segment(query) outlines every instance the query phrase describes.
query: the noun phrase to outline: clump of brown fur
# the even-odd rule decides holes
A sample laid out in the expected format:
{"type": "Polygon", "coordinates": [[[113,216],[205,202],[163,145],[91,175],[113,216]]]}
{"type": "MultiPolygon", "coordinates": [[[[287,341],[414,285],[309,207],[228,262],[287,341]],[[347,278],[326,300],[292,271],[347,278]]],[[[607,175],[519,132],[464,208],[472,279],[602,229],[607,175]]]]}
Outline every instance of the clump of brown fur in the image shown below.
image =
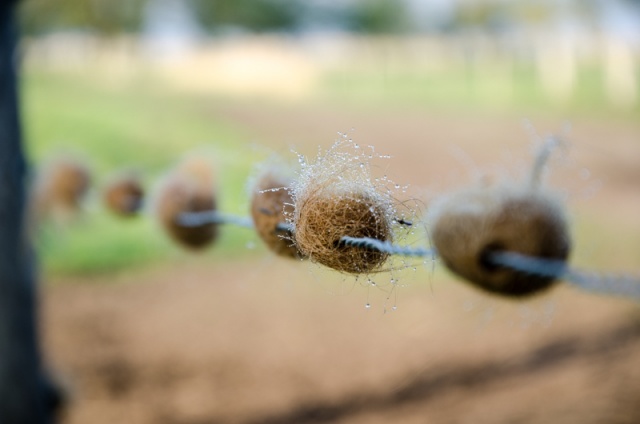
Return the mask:
{"type": "Polygon", "coordinates": [[[369,165],[372,154],[347,139],[336,143],[324,155],[320,155],[315,163],[309,165],[301,158],[302,169],[298,178],[293,186],[294,212],[289,221],[294,226],[294,238],[297,248],[311,260],[342,272],[357,274],[379,271],[389,256],[389,254],[365,248],[345,245],[341,240],[343,236],[359,238],[365,237],[383,241],[392,241],[393,237],[392,225],[396,214],[393,199],[390,192],[385,190],[380,180],[371,180],[369,165]]]}
{"type": "Polygon", "coordinates": [[[75,215],[80,211],[82,202],[90,188],[91,176],[88,167],[77,160],[69,158],[61,158],[45,166],[37,177],[32,194],[32,206],[34,215],[40,219],[52,215],[56,218],[64,218],[75,215]]]}
{"type": "Polygon", "coordinates": [[[436,200],[430,209],[433,243],[444,263],[450,270],[484,290],[507,296],[519,297],[541,292],[554,284],[554,278],[535,276],[495,266],[487,259],[492,251],[506,251],[519,253],[533,257],[566,260],[570,252],[570,239],[567,222],[559,202],[549,193],[529,187],[501,186],[495,185],[464,190],[436,200]]]}
{"type": "Polygon", "coordinates": [[[271,172],[265,172],[257,181],[252,190],[251,209],[252,218],[258,235],[273,252],[281,256],[293,258],[297,258],[301,255],[294,243],[291,231],[284,231],[277,228],[279,224],[287,224],[286,216],[293,214],[293,200],[288,188],[291,182],[284,177],[280,177],[271,172]]]}
{"type": "Polygon", "coordinates": [[[314,261],[339,271],[357,274],[374,272],[387,260],[389,254],[342,244],[340,241],[343,236],[347,236],[359,238],[366,237],[384,241],[392,240],[391,224],[386,215],[386,205],[382,205],[374,198],[360,192],[346,193],[337,193],[330,190],[320,190],[313,195],[296,203],[296,215],[295,238],[296,244],[300,251],[314,261]]]}
{"type": "Polygon", "coordinates": [[[214,192],[214,179],[211,167],[207,162],[195,158],[191,158],[186,160],[166,178],[159,191],[155,207],[160,222],[172,239],[185,247],[195,250],[200,250],[215,240],[218,234],[218,224],[209,223],[194,227],[180,225],[179,218],[181,214],[190,212],[211,211],[216,209],[217,205],[214,192]]]}
{"type": "Polygon", "coordinates": [[[142,209],[144,194],[144,189],[140,180],[135,174],[128,173],[120,175],[114,178],[104,187],[103,194],[103,202],[107,209],[117,215],[124,217],[128,217],[136,215],[142,209]]]}

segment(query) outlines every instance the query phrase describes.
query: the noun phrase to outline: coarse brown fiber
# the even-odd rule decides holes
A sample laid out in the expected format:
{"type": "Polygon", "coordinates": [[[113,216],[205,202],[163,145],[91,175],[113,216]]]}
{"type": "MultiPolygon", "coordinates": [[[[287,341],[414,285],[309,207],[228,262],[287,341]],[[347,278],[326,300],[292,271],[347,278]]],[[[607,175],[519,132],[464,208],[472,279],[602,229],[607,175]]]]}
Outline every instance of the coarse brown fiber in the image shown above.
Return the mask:
{"type": "Polygon", "coordinates": [[[144,194],[144,189],[142,183],[135,175],[124,174],[118,176],[113,179],[104,187],[103,194],[103,202],[106,208],[116,215],[123,217],[128,217],[136,215],[140,210],[143,204],[144,194]]]}
{"type": "Polygon", "coordinates": [[[569,254],[571,245],[567,222],[559,202],[545,191],[523,187],[492,186],[462,190],[433,203],[431,216],[433,242],[444,263],[450,270],[483,290],[507,296],[520,297],[540,292],[552,286],[554,278],[535,276],[495,266],[487,260],[492,251],[505,251],[519,253],[533,257],[566,260],[569,254]]]}
{"type": "Polygon", "coordinates": [[[382,241],[390,241],[392,237],[391,224],[387,216],[386,205],[374,197],[361,192],[337,193],[325,187],[307,198],[297,200],[295,239],[299,250],[313,261],[342,272],[357,274],[374,272],[385,262],[389,255],[386,253],[343,245],[340,241],[343,236],[372,238],[382,241]]]}
{"type": "Polygon", "coordinates": [[[266,171],[257,181],[252,189],[251,208],[251,214],[257,233],[270,250],[279,255],[285,257],[296,258],[302,256],[294,243],[291,231],[285,231],[278,229],[278,224],[287,224],[286,216],[293,213],[293,200],[288,188],[291,182],[287,179],[266,171]]]}
{"type": "Polygon", "coordinates": [[[210,165],[204,161],[192,158],[185,161],[166,178],[159,192],[156,204],[156,212],[161,224],[172,239],[188,249],[197,250],[204,248],[216,239],[218,234],[218,224],[210,223],[197,226],[186,226],[179,223],[179,217],[182,213],[206,211],[212,211],[218,208],[214,192],[213,172],[210,165]]]}

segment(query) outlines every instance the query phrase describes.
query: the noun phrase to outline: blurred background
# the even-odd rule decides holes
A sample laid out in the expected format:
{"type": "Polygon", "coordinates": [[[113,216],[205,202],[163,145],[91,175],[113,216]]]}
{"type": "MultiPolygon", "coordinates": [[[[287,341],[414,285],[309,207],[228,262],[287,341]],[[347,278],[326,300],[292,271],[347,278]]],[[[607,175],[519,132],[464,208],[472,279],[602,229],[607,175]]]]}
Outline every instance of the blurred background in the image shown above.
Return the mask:
{"type": "Polygon", "coordinates": [[[477,181],[478,171],[523,178],[539,138],[556,133],[568,141],[550,167],[549,184],[566,198],[575,240],[572,262],[581,268],[638,273],[640,256],[640,0],[24,0],[20,3],[22,116],[27,147],[36,176],[55,158],[70,156],[90,170],[92,187],[80,213],[64,221],[46,220],[33,232],[42,268],[45,337],[49,357],[71,399],[65,422],[197,423],[214,422],[390,422],[502,422],[638,422],[640,397],[640,334],[638,305],[624,299],[607,298],[565,287],[521,304],[480,294],[430,263],[376,278],[377,285],[271,255],[252,231],[228,226],[214,247],[196,256],[172,244],[153,219],[151,206],[157,182],[186,154],[194,152],[215,162],[221,211],[248,215],[250,178],[256,164],[276,154],[295,159],[291,149],[310,156],[334,143],[340,131],[390,157],[378,170],[400,184],[410,184],[408,195],[426,208],[435,195],[477,181]],[[135,169],[148,192],[145,215],[125,220],[111,215],[100,202],[100,192],[115,171],[135,169]],[[389,279],[402,281],[398,291],[389,292],[389,279]]]}
{"type": "MultiPolygon", "coordinates": [[[[640,5],[633,1],[457,1],[415,0],[285,1],[271,0],[213,1],[147,0],[123,1],[91,0],[63,1],[26,0],[21,3],[24,117],[31,156],[37,163],[63,150],[88,162],[98,184],[107,174],[123,167],[139,167],[150,183],[180,155],[192,148],[209,149],[225,163],[219,176],[227,189],[221,199],[224,207],[235,213],[246,210],[244,185],[250,165],[271,150],[286,154],[294,146],[306,154],[305,146],[330,145],[338,131],[371,131],[377,138],[363,137],[360,142],[386,148],[394,156],[401,138],[409,146],[401,155],[416,159],[410,149],[430,149],[426,144],[462,146],[466,141],[451,138],[458,126],[440,117],[463,122],[468,116],[476,120],[505,119],[502,131],[518,129],[510,136],[523,140],[529,136],[520,121],[528,118],[541,134],[560,133],[567,123],[579,132],[588,130],[574,120],[623,122],[630,130],[639,114],[640,5]],[[382,120],[389,123],[382,134],[375,128],[382,120]]],[[[44,255],[46,269],[76,272],[112,269],[157,256],[160,242],[155,239],[143,247],[137,223],[126,237],[102,221],[104,232],[76,234],[44,255]],[[118,244],[117,253],[93,256],[95,248],[118,244]],[[91,237],[100,244],[89,246],[91,237]]],[[[637,177],[637,151],[622,151],[610,161],[625,160],[637,177]]],[[[424,187],[434,178],[413,178],[402,175],[402,182],[424,187]]],[[[490,156],[500,153],[486,144],[500,141],[494,136],[474,143],[487,145],[490,156]]],[[[244,248],[246,240],[224,242],[244,248]]],[[[612,141],[606,137],[593,141],[599,145],[612,141]]],[[[425,171],[417,164],[410,164],[415,173],[425,171]]]]}

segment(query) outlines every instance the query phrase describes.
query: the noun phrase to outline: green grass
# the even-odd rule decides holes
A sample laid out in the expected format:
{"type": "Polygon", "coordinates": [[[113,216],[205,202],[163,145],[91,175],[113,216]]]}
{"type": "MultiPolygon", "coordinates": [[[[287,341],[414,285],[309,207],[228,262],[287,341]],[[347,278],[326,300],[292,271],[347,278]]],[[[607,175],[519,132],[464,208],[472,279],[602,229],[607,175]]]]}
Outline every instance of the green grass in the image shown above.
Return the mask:
{"type": "Polygon", "coordinates": [[[130,220],[125,222],[100,211],[84,217],[78,222],[63,227],[50,225],[42,229],[39,239],[39,251],[45,270],[55,273],[79,273],[86,274],[118,270],[148,262],[168,255],[168,250],[163,235],[154,230],[152,221],[143,218],[130,220]]]}
{"type": "MultiPolygon", "coordinates": [[[[60,226],[45,225],[35,238],[44,272],[59,274],[86,274],[115,271],[163,260],[183,254],[164,235],[149,215],[122,221],[102,209],[99,199],[99,188],[111,172],[132,166],[142,172],[149,192],[158,178],[188,151],[195,149],[216,162],[220,188],[220,209],[232,213],[244,214],[246,210],[245,182],[257,155],[246,145],[250,135],[243,129],[232,126],[210,115],[205,99],[179,95],[142,81],[125,85],[107,85],[88,76],[25,72],[22,82],[22,109],[27,151],[35,167],[50,157],[63,153],[72,154],[87,161],[93,173],[94,191],[87,210],[78,222],[60,226]]],[[[212,250],[211,258],[245,254],[247,241],[256,237],[245,229],[225,228],[219,246],[212,250]]]]}

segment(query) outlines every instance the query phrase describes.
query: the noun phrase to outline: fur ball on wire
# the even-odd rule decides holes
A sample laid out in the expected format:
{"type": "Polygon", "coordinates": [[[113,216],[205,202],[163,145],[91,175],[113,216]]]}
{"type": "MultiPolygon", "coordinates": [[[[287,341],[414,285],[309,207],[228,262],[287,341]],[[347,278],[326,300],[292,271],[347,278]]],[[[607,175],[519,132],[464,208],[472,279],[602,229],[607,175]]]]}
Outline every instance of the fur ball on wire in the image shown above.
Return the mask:
{"type": "Polygon", "coordinates": [[[171,238],[182,246],[194,250],[201,250],[215,240],[218,235],[218,225],[214,223],[208,223],[197,226],[189,226],[181,225],[180,220],[181,214],[190,212],[213,211],[217,209],[215,193],[213,169],[207,161],[196,158],[186,158],[177,168],[171,172],[163,182],[158,192],[155,207],[156,214],[162,226],[171,238]]]}
{"type": "Polygon", "coordinates": [[[51,215],[61,218],[75,215],[80,211],[82,202],[88,193],[91,183],[91,176],[88,166],[76,159],[66,157],[55,160],[44,166],[38,175],[33,190],[32,207],[36,217],[41,218],[51,215]]]}
{"type": "Polygon", "coordinates": [[[483,290],[509,297],[523,297],[544,291],[554,284],[555,278],[531,275],[496,266],[490,260],[491,253],[498,251],[515,252],[530,256],[565,261],[569,256],[571,244],[567,221],[560,201],[550,193],[540,189],[505,184],[465,189],[437,199],[430,205],[429,212],[433,243],[444,263],[450,270],[483,290]]]}
{"type": "Polygon", "coordinates": [[[142,183],[136,174],[132,173],[122,173],[112,178],[110,182],[103,188],[103,202],[107,209],[119,216],[124,217],[128,217],[135,216],[141,209],[143,205],[144,195],[144,189],[142,183]]]}
{"type": "Polygon", "coordinates": [[[292,240],[292,231],[279,229],[278,225],[287,223],[287,216],[293,214],[293,200],[289,190],[292,181],[271,171],[267,171],[258,177],[252,188],[251,201],[251,214],[257,233],[270,250],[281,256],[293,258],[298,258],[302,256],[292,240]]]}
{"type": "Polygon", "coordinates": [[[370,155],[351,142],[339,141],[323,155],[320,155],[314,164],[308,164],[301,159],[302,169],[299,177],[293,186],[294,210],[290,222],[294,228],[294,237],[295,243],[300,252],[312,261],[342,272],[354,274],[364,274],[379,271],[389,256],[387,253],[346,245],[341,242],[342,236],[367,237],[382,241],[393,241],[393,225],[395,214],[394,202],[390,193],[384,190],[381,184],[371,178],[369,164],[370,155]]]}

